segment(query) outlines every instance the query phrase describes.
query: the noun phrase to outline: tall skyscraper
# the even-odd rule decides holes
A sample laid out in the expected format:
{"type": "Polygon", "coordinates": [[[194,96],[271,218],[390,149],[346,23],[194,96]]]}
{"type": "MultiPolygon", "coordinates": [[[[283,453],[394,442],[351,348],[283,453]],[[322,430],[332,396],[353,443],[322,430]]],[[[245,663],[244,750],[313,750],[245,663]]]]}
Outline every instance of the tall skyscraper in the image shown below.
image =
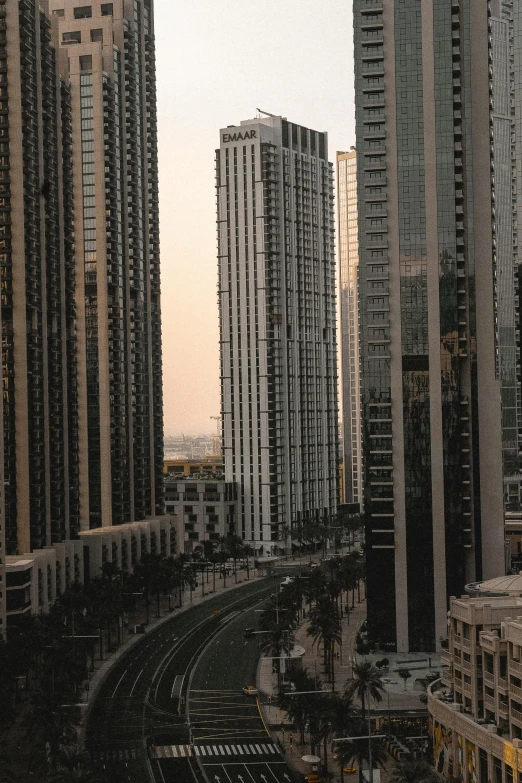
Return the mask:
{"type": "Polygon", "coordinates": [[[151,0],[80,3],[72,0],[0,0],[0,249],[3,398],[0,475],[0,622],[5,614],[4,554],[26,554],[77,536],[80,530],[137,520],[163,512],[161,358],[153,21],[151,0]]]}
{"type": "Polygon", "coordinates": [[[0,54],[2,66],[0,141],[3,176],[0,181],[0,224],[1,240],[0,267],[2,283],[3,445],[5,468],[2,498],[5,505],[5,529],[7,553],[31,551],[75,534],[79,526],[78,493],[78,458],[76,441],[75,322],[72,203],[72,182],[63,175],[70,162],[70,96],[67,85],[59,79],[49,20],[34,0],[0,3],[3,32],[0,54]]]}
{"type": "Polygon", "coordinates": [[[221,130],[216,162],[218,223],[222,425],[226,479],[238,483],[238,534],[254,544],[257,554],[275,554],[288,545],[290,535],[297,542],[305,523],[331,520],[337,509],[337,404],[333,174],[327,157],[327,135],[294,124],[281,117],[269,116],[245,121],[221,130]]]}
{"type": "Polygon", "coordinates": [[[520,68],[520,51],[522,43],[518,4],[510,0],[490,0],[491,75],[492,125],[491,132],[495,185],[494,194],[496,245],[498,336],[499,363],[502,392],[502,439],[505,507],[507,511],[520,511],[522,507],[521,485],[520,432],[522,425],[519,364],[520,358],[517,276],[521,256],[517,224],[517,212],[522,205],[522,197],[516,182],[522,182],[522,169],[517,173],[522,150],[520,135],[516,136],[517,115],[519,127],[522,100],[520,68]],[[514,11],[518,20],[515,26],[514,11]],[[519,61],[515,65],[515,55],[519,61]]]}
{"type": "Polygon", "coordinates": [[[501,390],[497,332],[498,306],[495,277],[498,272],[494,166],[491,143],[489,4],[462,0],[391,0],[385,4],[371,0],[354,0],[354,17],[359,224],[361,342],[368,578],[368,619],[370,635],[378,641],[396,642],[399,650],[433,649],[446,634],[447,596],[461,594],[465,583],[503,573],[503,526],[501,390]]]}
{"type": "Polygon", "coordinates": [[[49,0],[55,44],[60,51],[59,69],[71,92],[72,175],[74,186],[74,212],[76,268],[80,506],[81,526],[93,527],[123,523],[163,512],[163,444],[157,149],[153,0],[116,0],[110,3],[93,0],[88,5],[75,0],[49,0]]]}
{"type": "Polygon", "coordinates": [[[358,269],[359,265],[358,232],[357,171],[356,152],[337,152],[337,185],[339,284],[340,335],[341,339],[341,373],[344,483],[344,502],[362,507],[363,494],[361,394],[360,385],[358,269]]]}

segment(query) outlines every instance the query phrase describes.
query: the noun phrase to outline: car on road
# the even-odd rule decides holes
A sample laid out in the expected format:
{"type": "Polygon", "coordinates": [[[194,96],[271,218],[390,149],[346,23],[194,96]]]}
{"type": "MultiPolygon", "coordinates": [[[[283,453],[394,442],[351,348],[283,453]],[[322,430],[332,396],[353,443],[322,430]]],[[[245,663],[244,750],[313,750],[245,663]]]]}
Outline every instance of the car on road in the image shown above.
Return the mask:
{"type": "Polygon", "coordinates": [[[289,576],[288,576],[284,578],[281,583],[281,586],[286,586],[290,585],[294,582],[294,578],[289,576]]]}
{"type": "Polygon", "coordinates": [[[243,694],[247,695],[248,696],[254,696],[258,695],[258,690],[255,686],[251,685],[247,686],[245,686],[242,690],[243,694]]]}
{"type": "Polygon", "coordinates": [[[244,638],[249,638],[253,636],[255,632],[254,628],[246,628],[245,630],[244,628],[243,634],[244,638]]]}
{"type": "Polygon", "coordinates": [[[310,773],[312,774],[308,774],[305,778],[306,783],[324,783],[324,778],[319,775],[315,773],[310,773]]]}
{"type": "Polygon", "coordinates": [[[347,766],[343,768],[343,773],[349,775],[357,773],[357,768],[349,766],[347,766]]]}

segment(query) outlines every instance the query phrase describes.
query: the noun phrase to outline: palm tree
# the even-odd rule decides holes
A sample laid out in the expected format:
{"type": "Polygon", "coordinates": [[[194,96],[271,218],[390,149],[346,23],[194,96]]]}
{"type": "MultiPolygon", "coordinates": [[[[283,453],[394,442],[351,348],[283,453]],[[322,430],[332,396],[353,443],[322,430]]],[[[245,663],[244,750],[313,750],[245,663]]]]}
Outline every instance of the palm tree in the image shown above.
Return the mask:
{"type": "Polygon", "coordinates": [[[305,728],[311,713],[317,709],[317,699],[313,693],[302,693],[300,692],[312,691],[316,690],[318,684],[314,678],[306,668],[302,669],[297,669],[289,673],[288,678],[294,685],[297,692],[297,696],[290,693],[284,693],[280,694],[278,702],[280,709],[284,710],[291,722],[295,724],[300,733],[300,743],[304,745],[305,737],[305,728]]]}
{"type": "Polygon", "coordinates": [[[382,680],[382,676],[370,661],[363,661],[355,664],[353,668],[354,678],[347,685],[346,690],[346,694],[351,697],[355,696],[361,701],[361,713],[364,721],[366,718],[366,701],[372,699],[377,703],[382,702],[382,694],[384,687],[382,680]]]}
{"type": "Polygon", "coordinates": [[[250,559],[255,553],[254,549],[249,543],[244,543],[242,550],[242,556],[245,557],[246,561],[247,575],[247,579],[251,578],[250,577],[250,559]]]}
{"type": "Polygon", "coordinates": [[[425,760],[416,760],[405,758],[396,762],[390,778],[391,783],[442,783],[442,778],[430,764],[425,760]]]}
{"type": "Polygon", "coordinates": [[[313,638],[314,645],[319,641],[323,642],[325,671],[331,675],[332,691],[334,684],[334,644],[340,642],[341,636],[341,626],[339,614],[337,607],[328,596],[322,596],[318,601],[310,613],[310,624],[307,630],[307,634],[313,638]]]}
{"type": "Polygon", "coordinates": [[[354,761],[358,763],[359,777],[359,783],[363,783],[363,775],[362,771],[364,762],[373,767],[375,763],[378,766],[383,767],[387,759],[387,755],[385,750],[382,745],[374,740],[369,740],[366,738],[358,738],[357,734],[362,734],[366,731],[363,722],[359,722],[354,725],[354,738],[345,742],[342,742],[337,745],[337,758],[342,771],[345,765],[354,761]]]}
{"type": "Polygon", "coordinates": [[[322,697],[316,708],[320,715],[318,729],[318,738],[323,740],[324,746],[324,764],[327,772],[327,743],[333,737],[342,737],[350,733],[351,729],[356,718],[352,700],[345,694],[342,696],[333,693],[322,697]]]}

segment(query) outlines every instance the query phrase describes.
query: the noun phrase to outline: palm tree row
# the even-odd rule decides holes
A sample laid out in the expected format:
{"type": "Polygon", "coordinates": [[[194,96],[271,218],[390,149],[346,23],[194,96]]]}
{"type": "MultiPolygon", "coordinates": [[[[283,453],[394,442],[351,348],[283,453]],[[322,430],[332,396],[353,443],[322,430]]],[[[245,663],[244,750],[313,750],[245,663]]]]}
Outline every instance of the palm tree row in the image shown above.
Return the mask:
{"type": "Polygon", "coordinates": [[[30,766],[18,779],[38,779],[38,775],[55,773],[58,769],[58,760],[61,749],[75,745],[81,714],[77,706],[82,685],[87,680],[89,668],[94,668],[94,656],[104,657],[104,636],[107,648],[111,648],[115,635],[120,644],[124,622],[137,604],[144,604],[148,621],[150,599],[155,598],[159,617],[161,597],[173,593],[181,598],[181,591],[194,583],[194,575],[184,556],[170,557],[150,553],[144,555],[131,574],[123,572],[110,563],[105,564],[100,575],[85,585],[73,583],[57,598],[47,615],[23,615],[17,625],[9,629],[7,641],[0,643],[0,745],[8,749],[10,732],[27,738],[23,745],[31,750],[22,761],[30,766]]]}

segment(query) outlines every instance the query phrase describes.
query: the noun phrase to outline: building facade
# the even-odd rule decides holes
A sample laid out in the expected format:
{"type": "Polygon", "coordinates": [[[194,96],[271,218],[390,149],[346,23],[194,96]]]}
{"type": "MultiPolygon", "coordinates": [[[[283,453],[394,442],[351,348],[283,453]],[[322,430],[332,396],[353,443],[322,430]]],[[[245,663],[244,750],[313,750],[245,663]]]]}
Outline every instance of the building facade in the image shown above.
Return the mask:
{"type": "Polygon", "coordinates": [[[515,129],[520,111],[521,91],[520,74],[516,73],[515,51],[520,59],[521,34],[520,13],[512,0],[490,0],[491,80],[492,120],[491,130],[494,176],[495,180],[494,197],[496,244],[497,317],[499,362],[502,399],[502,439],[505,511],[510,512],[522,510],[520,444],[521,415],[520,372],[517,368],[520,362],[518,299],[518,264],[520,256],[517,223],[517,210],[522,197],[517,187],[517,167],[522,148],[521,139],[516,137],[515,129]]]}
{"type": "Polygon", "coordinates": [[[339,300],[341,359],[341,373],[343,444],[343,476],[344,488],[343,503],[355,504],[362,508],[363,495],[361,394],[360,383],[358,269],[359,265],[358,242],[357,164],[355,151],[337,153],[337,190],[339,285],[339,300]]]}
{"type": "Polygon", "coordinates": [[[435,648],[446,627],[447,596],[460,594],[466,581],[504,573],[503,530],[501,387],[498,347],[497,254],[494,190],[489,71],[491,63],[489,3],[474,4],[468,0],[393,0],[384,4],[374,0],[354,0],[354,21],[358,191],[359,210],[360,332],[364,434],[364,485],[368,576],[368,633],[396,645],[399,651],[435,648]]]}
{"type": "Polygon", "coordinates": [[[520,577],[518,595],[455,599],[451,599],[448,623],[448,636],[443,653],[443,677],[431,686],[428,692],[428,705],[435,766],[445,779],[454,779],[470,783],[512,783],[522,775],[522,670],[520,659],[522,644],[522,605],[520,577]]]}
{"type": "Polygon", "coordinates": [[[80,506],[82,529],[124,523],[163,512],[163,444],[156,107],[153,13],[152,0],[116,0],[110,4],[94,0],[89,5],[72,0],[49,0],[55,46],[59,51],[60,72],[69,85],[71,95],[72,175],[74,187],[74,205],[77,321],[80,506]]]}
{"type": "Polygon", "coordinates": [[[235,532],[237,528],[236,511],[237,492],[235,484],[225,481],[221,474],[203,473],[180,476],[171,475],[165,478],[165,498],[167,514],[173,515],[177,528],[177,535],[180,551],[190,554],[203,546],[203,542],[208,541],[218,543],[219,539],[235,532]]]}
{"type": "Polygon", "coordinates": [[[3,396],[0,531],[0,618],[5,617],[4,556],[26,555],[77,537],[81,530],[126,523],[163,513],[161,354],[153,8],[151,0],[118,0],[112,3],[41,0],[0,1],[0,251],[3,396]]]}
{"type": "Polygon", "coordinates": [[[290,545],[291,536],[296,540],[305,523],[331,520],[337,509],[337,407],[333,177],[328,159],[326,135],[271,116],[242,121],[241,125],[222,129],[216,157],[218,228],[222,430],[226,480],[238,484],[237,534],[254,545],[257,555],[278,554],[290,545]]]}

